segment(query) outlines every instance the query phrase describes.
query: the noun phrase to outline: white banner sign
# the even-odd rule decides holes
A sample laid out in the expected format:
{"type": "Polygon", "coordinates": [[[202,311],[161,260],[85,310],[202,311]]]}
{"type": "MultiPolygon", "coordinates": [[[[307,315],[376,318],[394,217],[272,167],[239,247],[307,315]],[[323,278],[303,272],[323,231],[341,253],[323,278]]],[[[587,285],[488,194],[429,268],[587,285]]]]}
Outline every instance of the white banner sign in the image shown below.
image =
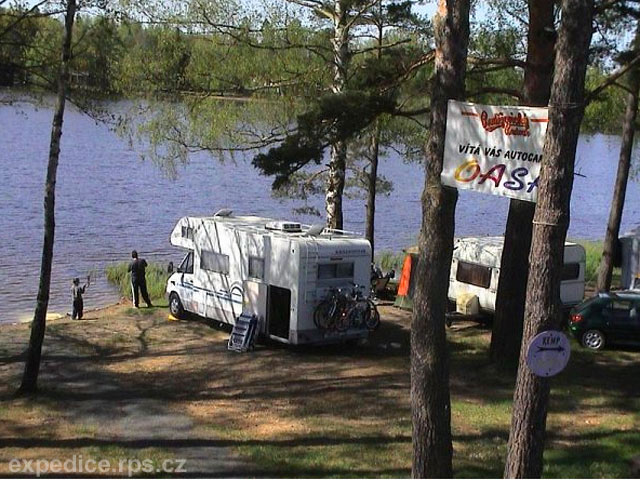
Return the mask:
{"type": "Polygon", "coordinates": [[[449,100],[448,108],[443,171],[441,177],[443,184],[461,189],[470,189],[486,193],[535,202],[537,197],[538,181],[545,135],[548,121],[548,108],[541,108],[514,106],[491,106],[460,102],[449,100]]]}

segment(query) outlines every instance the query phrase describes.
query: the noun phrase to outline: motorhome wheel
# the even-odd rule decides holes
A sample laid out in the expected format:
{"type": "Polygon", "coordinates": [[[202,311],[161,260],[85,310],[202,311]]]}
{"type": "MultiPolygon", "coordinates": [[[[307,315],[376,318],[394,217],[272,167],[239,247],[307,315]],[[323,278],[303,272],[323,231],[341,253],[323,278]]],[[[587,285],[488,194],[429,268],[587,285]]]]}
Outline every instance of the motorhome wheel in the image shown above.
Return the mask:
{"type": "Polygon", "coordinates": [[[169,299],[169,303],[170,311],[173,316],[177,318],[184,318],[184,310],[179,297],[176,292],[171,292],[169,299]]]}

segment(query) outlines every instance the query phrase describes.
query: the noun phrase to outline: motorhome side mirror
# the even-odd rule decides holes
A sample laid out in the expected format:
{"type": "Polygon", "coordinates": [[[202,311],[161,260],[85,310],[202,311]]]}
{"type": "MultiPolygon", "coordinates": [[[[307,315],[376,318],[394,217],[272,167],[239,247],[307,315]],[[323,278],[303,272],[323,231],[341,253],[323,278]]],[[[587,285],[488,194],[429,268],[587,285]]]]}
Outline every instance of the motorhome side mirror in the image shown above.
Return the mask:
{"type": "Polygon", "coordinates": [[[173,262],[170,261],[168,264],[167,269],[167,273],[172,274],[174,270],[174,266],[173,262]]]}

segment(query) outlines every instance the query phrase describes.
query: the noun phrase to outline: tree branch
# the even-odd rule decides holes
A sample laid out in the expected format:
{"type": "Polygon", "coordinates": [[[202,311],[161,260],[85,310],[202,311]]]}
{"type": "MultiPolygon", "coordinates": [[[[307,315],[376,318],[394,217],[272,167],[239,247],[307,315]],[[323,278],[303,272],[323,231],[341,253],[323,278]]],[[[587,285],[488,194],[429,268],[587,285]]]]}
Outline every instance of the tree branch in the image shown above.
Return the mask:
{"type": "Polygon", "coordinates": [[[468,63],[474,66],[489,66],[512,67],[517,67],[525,69],[527,65],[526,61],[513,58],[512,57],[494,58],[489,59],[481,57],[469,56],[468,59],[468,63]]]}
{"type": "Polygon", "coordinates": [[[433,61],[435,57],[435,50],[433,50],[423,55],[413,63],[398,77],[391,83],[387,86],[382,89],[382,92],[385,93],[396,87],[407,79],[417,70],[427,64],[433,61]]]}
{"type": "MultiPolygon", "coordinates": [[[[15,27],[15,26],[35,12],[41,6],[47,3],[48,0],[41,0],[41,1],[33,5],[30,9],[23,12],[15,18],[13,22],[8,24],[0,33],[0,39],[15,27]]],[[[32,15],[40,17],[52,15],[57,13],[61,13],[65,10],[61,10],[63,11],[50,12],[45,15],[40,14],[32,15]]],[[[12,14],[4,13],[5,16],[13,16],[12,14]]]]}
{"type": "Polygon", "coordinates": [[[589,92],[585,94],[585,105],[587,105],[591,102],[604,90],[610,86],[616,83],[617,80],[626,73],[632,68],[640,64],[640,53],[638,53],[632,60],[625,65],[616,70],[610,75],[600,85],[589,92]]]}
{"type": "Polygon", "coordinates": [[[352,55],[358,55],[371,52],[372,51],[384,50],[408,43],[409,43],[413,40],[409,38],[396,41],[392,43],[381,45],[377,45],[361,49],[355,49],[351,51],[352,55]]]}

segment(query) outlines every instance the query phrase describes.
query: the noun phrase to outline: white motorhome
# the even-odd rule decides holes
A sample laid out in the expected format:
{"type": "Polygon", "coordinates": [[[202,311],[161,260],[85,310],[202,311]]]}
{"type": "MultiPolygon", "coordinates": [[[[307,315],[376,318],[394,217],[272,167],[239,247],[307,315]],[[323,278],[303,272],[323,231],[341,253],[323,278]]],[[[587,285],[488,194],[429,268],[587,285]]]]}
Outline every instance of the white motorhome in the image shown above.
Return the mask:
{"type": "MultiPolygon", "coordinates": [[[[479,309],[489,312],[495,312],[495,305],[499,279],[504,237],[468,237],[457,239],[454,244],[453,257],[450,274],[448,298],[453,301],[463,294],[474,295],[478,298],[479,309]]],[[[586,256],[584,248],[578,244],[566,242],[564,253],[564,266],[561,283],[560,294],[563,307],[568,308],[581,302],[584,298],[585,280],[585,266],[586,256]]]]}
{"type": "Polygon", "coordinates": [[[240,314],[255,315],[258,319],[258,332],[277,341],[294,344],[329,343],[353,339],[364,338],[369,334],[365,327],[351,328],[344,332],[317,329],[312,316],[316,307],[332,288],[352,288],[353,284],[370,285],[371,246],[365,238],[353,233],[252,216],[232,216],[229,209],[208,217],[182,217],[171,233],[171,244],[189,250],[177,270],[168,280],[167,293],[172,314],[180,315],[185,311],[233,325],[240,314]]]}

